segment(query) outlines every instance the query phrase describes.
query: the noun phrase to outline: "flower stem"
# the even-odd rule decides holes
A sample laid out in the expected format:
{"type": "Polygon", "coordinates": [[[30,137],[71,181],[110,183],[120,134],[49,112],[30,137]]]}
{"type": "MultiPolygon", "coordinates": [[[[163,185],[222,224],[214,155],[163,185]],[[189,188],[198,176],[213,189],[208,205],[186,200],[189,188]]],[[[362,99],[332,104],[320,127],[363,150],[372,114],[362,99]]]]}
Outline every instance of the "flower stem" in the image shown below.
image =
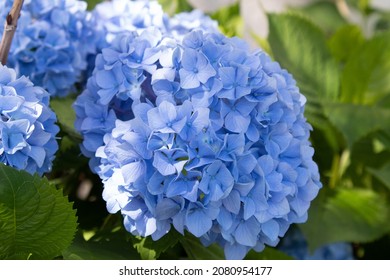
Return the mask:
{"type": "Polygon", "coordinates": [[[4,31],[2,39],[0,45],[0,61],[4,66],[6,63],[8,58],[8,54],[10,50],[13,37],[17,27],[17,22],[20,16],[20,12],[22,8],[24,0],[14,0],[13,6],[12,6],[11,10],[7,16],[6,19],[4,27],[4,31]]]}

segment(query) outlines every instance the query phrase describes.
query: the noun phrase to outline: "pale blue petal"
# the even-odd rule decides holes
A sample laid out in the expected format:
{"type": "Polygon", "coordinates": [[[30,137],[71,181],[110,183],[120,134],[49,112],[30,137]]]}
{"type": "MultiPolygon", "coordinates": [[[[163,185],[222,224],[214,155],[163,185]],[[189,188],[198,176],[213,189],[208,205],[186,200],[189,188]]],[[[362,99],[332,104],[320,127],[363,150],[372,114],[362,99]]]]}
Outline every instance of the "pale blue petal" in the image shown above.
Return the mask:
{"type": "Polygon", "coordinates": [[[234,236],[237,242],[242,245],[252,247],[256,245],[257,241],[257,237],[260,232],[260,225],[256,220],[256,219],[252,217],[249,220],[241,222],[240,223],[237,227],[234,233],[234,236]]]}
{"type": "Polygon", "coordinates": [[[186,216],[186,224],[187,228],[191,233],[197,237],[199,237],[205,234],[211,228],[212,224],[212,220],[205,214],[206,210],[203,208],[199,207],[195,207],[188,209],[186,216]]]}

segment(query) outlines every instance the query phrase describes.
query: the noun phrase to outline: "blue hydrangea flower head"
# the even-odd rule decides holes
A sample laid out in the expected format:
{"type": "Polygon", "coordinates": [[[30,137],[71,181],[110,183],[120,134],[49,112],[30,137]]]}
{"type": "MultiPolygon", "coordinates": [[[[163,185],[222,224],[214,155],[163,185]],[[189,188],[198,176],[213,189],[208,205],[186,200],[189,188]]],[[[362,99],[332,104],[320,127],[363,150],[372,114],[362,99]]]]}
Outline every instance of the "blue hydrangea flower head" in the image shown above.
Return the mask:
{"type": "MultiPolygon", "coordinates": [[[[147,28],[154,27],[164,34],[168,33],[179,39],[189,32],[195,30],[214,31],[218,31],[217,23],[211,19],[201,11],[197,10],[190,13],[181,13],[172,18],[163,12],[162,6],[156,0],[113,0],[100,3],[93,9],[91,22],[93,22],[96,48],[96,54],[100,52],[104,48],[108,47],[118,35],[136,32],[140,33],[147,28]]],[[[95,65],[95,56],[89,56],[88,74],[91,74],[95,65]]]]}
{"type": "Polygon", "coordinates": [[[186,230],[199,238],[204,244],[219,243],[224,249],[226,257],[230,259],[242,259],[250,249],[261,251],[266,245],[276,246],[291,224],[305,222],[310,204],[321,187],[318,169],[312,158],[314,151],[309,141],[311,127],[303,116],[305,101],[291,75],[261,50],[251,51],[245,42],[236,38],[227,38],[220,33],[195,30],[181,38],[154,28],[119,36],[97,56],[95,69],[85,91],[74,104],[77,116],[76,127],[84,137],[83,148],[85,153],[93,158],[91,166],[104,182],[103,198],[107,201],[107,209],[112,213],[120,211],[123,215],[125,228],[134,235],[149,236],[156,240],[168,233],[172,227],[183,235],[186,230]]]}
{"type": "Polygon", "coordinates": [[[17,79],[15,71],[5,66],[0,65],[0,162],[18,169],[26,171],[30,173],[37,173],[42,174],[51,170],[52,162],[58,147],[55,137],[59,130],[56,124],[56,117],[53,111],[49,107],[49,95],[44,89],[34,86],[29,79],[23,76],[17,79]]]}
{"type": "Polygon", "coordinates": [[[292,227],[286,234],[282,239],[278,247],[281,251],[296,259],[301,260],[350,260],[354,259],[352,244],[345,242],[341,242],[333,243],[319,247],[314,252],[310,253],[307,242],[302,232],[296,227],[292,227]]]}
{"type": "MultiPolygon", "coordinates": [[[[86,1],[70,0],[56,0],[52,1],[40,0],[26,0],[24,4],[12,45],[8,61],[8,65],[16,70],[18,76],[24,75],[29,77],[35,85],[43,87],[53,96],[64,96],[73,91],[76,83],[83,81],[83,74],[86,69],[88,55],[96,53],[96,49],[90,14],[86,10],[87,5],[86,1]]],[[[1,21],[3,22],[12,5],[12,0],[0,0],[1,12],[1,21]]]]}

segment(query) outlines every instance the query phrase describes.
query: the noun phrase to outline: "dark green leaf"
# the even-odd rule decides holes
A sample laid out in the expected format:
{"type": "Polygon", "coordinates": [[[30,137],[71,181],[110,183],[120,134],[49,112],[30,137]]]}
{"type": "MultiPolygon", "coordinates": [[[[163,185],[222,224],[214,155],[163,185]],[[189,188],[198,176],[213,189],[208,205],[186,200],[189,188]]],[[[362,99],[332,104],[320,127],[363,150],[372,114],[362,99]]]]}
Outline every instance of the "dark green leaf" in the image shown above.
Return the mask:
{"type": "Polygon", "coordinates": [[[129,242],[124,238],[117,233],[113,233],[102,240],[96,241],[92,240],[86,241],[81,237],[83,236],[78,236],[73,243],[63,254],[63,258],[67,260],[114,260],[139,259],[139,255],[132,246],[131,242],[129,242]]]}
{"type": "Polygon", "coordinates": [[[290,260],[294,259],[290,256],[274,248],[268,247],[267,247],[261,252],[256,252],[252,250],[246,255],[245,260],[290,260]]]}
{"type": "Polygon", "coordinates": [[[213,244],[207,247],[204,246],[199,240],[199,239],[189,234],[186,234],[186,236],[180,240],[189,258],[195,260],[221,260],[225,259],[224,253],[222,248],[218,245],[217,244],[213,244]]]}
{"type": "Polygon", "coordinates": [[[40,259],[51,259],[61,254],[72,242],[77,226],[77,219],[71,203],[62,195],[62,190],[58,190],[45,179],[40,178],[38,175],[33,176],[24,171],[18,171],[10,167],[0,164],[0,227],[1,231],[0,238],[0,258],[17,259],[21,258],[40,259]]]}
{"type": "Polygon", "coordinates": [[[350,242],[367,242],[372,241],[380,237],[389,231],[390,227],[388,222],[389,218],[389,210],[385,198],[371,190],[353,189],[340,189],[333,197],[327,197],[323,194],[315,200],[309,212],[309,218],[307,223],[300,225],[307,239],[310,249],[313,250],[323,245],[335,242],[345,241],[350,242]]]}
{"type": "Polygon", "coordinates": [[[368,169],[371,174],[372,174],[386,186],[390,189],[390,164],[387,164],[380,169],[376,169],[370,168],[368,169]]]}
{"type": "Polygon", "coordinates": [[[76,119],[76,115],[74,110],[71,105],[75,102],[75,97],[71,96],[69,96],[65,98],[55,98],[51,99],[50,104],[51,108],[53,109],[57,116],[59,122],[62,129],[71,135],[75,137],[79,138],[79,135],[74,128],[74,123],[76,119]]]}

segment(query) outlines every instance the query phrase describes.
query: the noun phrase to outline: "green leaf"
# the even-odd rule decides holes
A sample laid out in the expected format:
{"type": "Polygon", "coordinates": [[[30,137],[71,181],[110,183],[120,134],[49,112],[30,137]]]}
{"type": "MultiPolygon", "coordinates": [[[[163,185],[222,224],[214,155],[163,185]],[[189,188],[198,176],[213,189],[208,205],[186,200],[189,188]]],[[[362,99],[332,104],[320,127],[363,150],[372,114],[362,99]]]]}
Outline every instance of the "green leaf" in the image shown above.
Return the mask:
{"type": "Polygon", "coordinates": [[[63,254],[63,258],[66,260],[124,260],[129,259],[134,260],[139,259],[140,256],[132,246],[131,242],[128,242],[121,234],[117,233],[113,233],[102,240],[97,241],[91,240],[85,241],[81,235],[78,235],[73,243],[63,254]]]}
{"type": "Polygon", "coordinates": [[[343,241],[350,242],[370,242],[380,237],[389,231],[390,227],[388,222],[389,218],[389,210],[387,206],[385,198],[372,190],[352,189],[340,189],[333,197],[326,197],[323,192],[314,202],[309,211],[309,218],[307,223],[299,225],[308,241],[309,247],[312,251],[321,246],[330,243],[343,241]]]}
{"type": "Polygon", "coordinates": [[[339,151],[338,131],[335,131],[335,127],[329,121],[324,112],[322,103],[335,101],[338,99],[339,91],[339,67],[334,58],[332,57],[328,48],[324,33],[310,21],[301,16],[290,14],[280,14],[282,15],[271,14],[269,18],[270,20],[270,28],[269,41],[275,60],[290,72],[296,80],[301,92],[306,96],[308,100],[305,110],[305,115],[310,123],[316,128],[320,129],[325,132],[325,137],[335,151],[339,151]]]}
{"type": "Polygon", "coordinates": [[[325,100],[336,100],[339,93],[339,66],[331,55],[326,43],[325,35],[321,30],[310,21],[304,17],[292,14],[273,14],[269,15],[270,27],[269,42],[276,61],[293,74],[302,93],[308,96],[309,102],[312,96],[325,100]]]}
{"type": "Polygon", "coordinates": [[[364,37],[361,30],[358,26],[352,25],[346,25],[338,29],[336,33],[329,39],[328,44],[332,54],[338,61],[344,62],[348,60],[352,53],[364,43],[364,37]]]}
{"type": "Polygon", "coordinates": [[[209,245],[211,246],[205,247],[199,240],[199,239],[192,235],[188,234],[186,234],[186,236],[180,240],[189,258],[195,260],[224,260],[225,256],[223,250],[219,245],[215,244],[209,245]]]}
{"type": "Polygon", "coordinates": [[[50,105],[54,112],[56,113],[57,117],[62,129],[71,135],[77,138],[81,137],[80,136],[76,131],[74,127],[74,123],[76,119],[76,115],[74,110],[72,106],[75,100],[75,96],[69,96],[65,98],[52,98],[50,102],[50,105]]]}
{"type": "Polygon", "coordinates": [[[352,147],[358,140],[372,132],[380,130],[386,131],[390,131],[390,111],[386,109],[378,107],[360,105],[346,104],[330,104],[326,106],[327,117],[333,124],[344,136],[349,147],[352,147]]]}
{"type": "Polygon", "coordinates": [[[188,4],[186,0],[158,0],[159,4],[162,6],[164,11],[171,16],[175,15],[174,14],[186,11],[188,11],[192,10],[192,7],[188,4]]]}
{"type": "Polygon", "coordinates": [[[86,1],[88,4],[88,10],[92,10],[98,3],[102,2],[102,0],[88,0],[86,1]]]}
{"type": "Polygon", "coordinates": [[[138,252],[143,260],[154,260],[159,258],[160,254],[164,252],[178,243],[181,237],[175,230],[171,230],[171,231],[160,239],[155,241],[150,237],[133,237],[133,243],[134,247],[138,252]]]}
{"type": "Polygon", "coordinates": [[[357,104],[374,104],[390,93],[390,32],[383,32],[358,47],[349,57],[342,74],[341,85],[341,98],[343,102],[349,102],[357,104]]]}
{"type": "Polygon", "coordinates": [[[307,17],[320,27],[326,34],[331,34],[340,27],[346,24],[346,20],[342,17],[333,2],[327,1],[313,1],[313,2],[298,9],[294,9],[294,11],[307,17]]]}
{"type": "Polygon", "coordinates": [[[390,190],[390,163],[388,163],[380,169],[378,169],[368,168],[369,172],[373,175],[379,180],[390,190]]]}
{"type": "Polygon", "coordinates": [[[235,3],[235,4],[219,9],[219,10],[211,15],[212,18],[218,22],[220,30],[228,37],[239,36],[242,34],[243,23],[243,19],[240,14],[240,7],[239,3],[235,3]]]}
{"type": "Polygon", "coordinates": [[[268,247],[267,247],[261,252],[256,252],[252,250],[246,255],[245,260],[293,260],[294,258],[274,248],[268,247]]]}
{"type": "Polygon", "coordinates": [[[62,190],[58,190],[45,179],[40,178],[38,175],[33,176],[24,171],[18,171],[10,167],[0,164],[0,259],[28,258],[33,259],[51,259],[61,254],[71,243],[77,228],[77,219],[71,203],[62,195],[62,190]]]}

